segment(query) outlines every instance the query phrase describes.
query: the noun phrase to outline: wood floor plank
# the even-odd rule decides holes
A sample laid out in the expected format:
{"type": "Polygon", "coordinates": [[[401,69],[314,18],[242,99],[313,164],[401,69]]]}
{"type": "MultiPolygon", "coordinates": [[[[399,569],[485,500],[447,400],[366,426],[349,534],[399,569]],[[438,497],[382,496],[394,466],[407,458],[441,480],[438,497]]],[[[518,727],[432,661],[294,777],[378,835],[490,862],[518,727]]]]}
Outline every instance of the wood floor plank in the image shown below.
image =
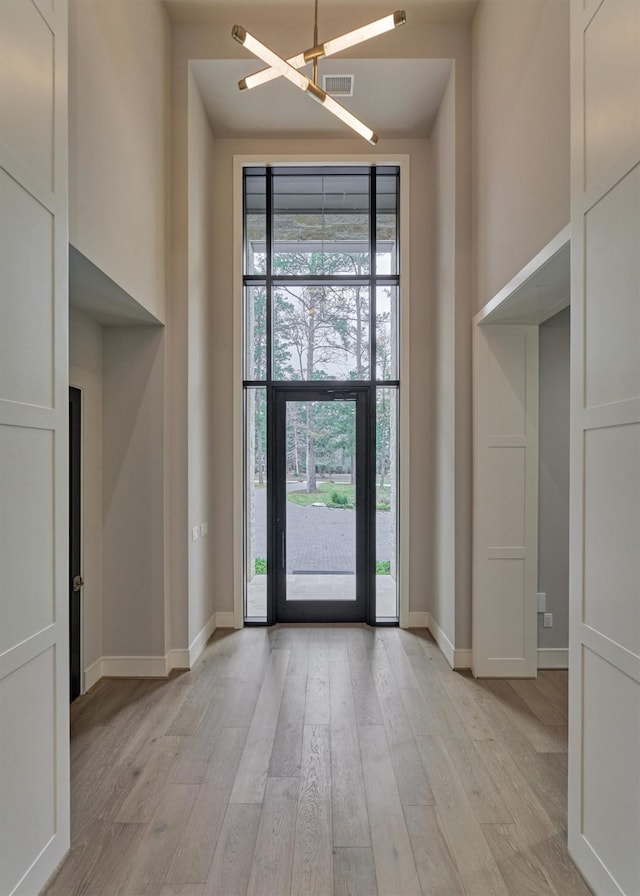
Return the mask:
{"type": "Polygon", "coordinates": [[[286,896],[290,893],[291,877],[299,785],[299,778],[284,778],[280,777],[267,780],[249,882],[247,889],[247,896],[274,896],[278,894],[286,896]]]}
{"type": "Polygon", "coordinates": [[[495,729],[503,736],[506,730],[508,739],[512,740],[511,730],[514,726],[524,735],[535,750],[539,752],[567,752],[566,724],[559,726],[544,726],[510,685],[508,681],[483,681],[484,694],[483,709],[490,718],[495,729]]]}
{"type": "Polygon", "coordinates": [[[305,713],[304,719],[305,725],[315,724],[326,725],[330,724],[329,665],[329,650],[325,646],[312,644],[310,648],[305,713]]]}
{"type": "Polygon", "coordinates": [[[269,777],[294,777],[299,775],[300,771],[307,690],[307,677],[302,675],[287,675],[285,681],[268,773],[269,777]]]}
{"type": "Polygon", "coordinates": [[[440,678],[431,660],[424,656],[418,655],[411,655],[409,659],[418,683],[419,687],[429,704],[435,727],[430,736],[446,735],[463,736],[465,732],[463,725],[442,685],[440,678]]]}
{"type": "Polygon", "coordinates": [[[227,809],[215,852],[203,892],[204,896],[245,896],[249,880],[260,818],[261,806],[254,804],[248,805],[229,805],[227,809]]]}
{"type": "Polygon", "coordinates": [[[478,690],[474,679],[449,669],[448,673],[439,677],[444,690],[448,696],[467,733],[472,740],[491,740],[495,736],[495,732],[482,708],[482,704],[477,698],[476,694],[478,690]]]}
{"type": "Polygon", "coordinates": [[[373,853],[372,848],[334,848],[334,896],[374,896],[378,894],[373,853]]]}
{"type": "Polygon", "coordinates": [[[374,681],[369,660],[369,651],[353,644],[349,644],[347,650],[349,670],[354,698],[354,702],[356,713],[356,720],[359,725],[377,725],[382,723],[382,719],[374,681]]]}
{"type": "Polygon", "coordinates": [[[330,673],[330,708],[333,845],[339,847],[367,847],[371,846],[358,728],[348,663],[345,657],[331,664],[330,673]]]}
{"type": "Polygon", "coordinates": [[[526,695],[537,702],[538,716],[508,681],[479,681],[452,671],[428,633],[336,625],[216,632],[192,671],[172,674],[168,680],[103,680],[71,707],[72,801],[72,848],[42,896],[112,896],[150,891],[156,896],[198,896],[241,893],[290,896],[298,821],[296,891],[329,892],[328,880],[333,876],[333,893],[460,895],[471,896],[589,896],[566,850],[567,725],[544,725],[566,708],[566,673],[543,672],[526,695]],[[406,744],[414,744],[435,804],[411,805],[422,788],[412,774],[416,756],[406,744]],[[309,671],[319,687],[311,691],[307,717],[326,721],[308,726],[307,766],[301,762],[309,671]],[[254,797],[250,802],[229,802],[244,789],[254,797]],[[176,722],[188,734],[167,734],[176,722]]]}
{"type": "Polygon", "coordinates": [[[385,650],[372,651],[371,664],[391,760],[402,805],[433,805],[434,798],[422,760],[399,691],[388,654],[385,650]]]}
{"type": "Polygon", "coordinates": [[[215,850],[247,735],[247,728],[223,728],[220,733],[209,762],[205,778],[198,788],[194,805],[174,860],[166,878],[168,883],[205,883],[215,850]]]}
{"type": "Polygon", "coordinates": [[[479,824],[474,814],[443,738],[434,736],[417,738],[430,779],[439,815],[466,891],[478,896],[487,894],[509,896],[506,886],[479,824]]]}
{"type": "Polygon", "coordinates": [[[420,896],[421,892],[410,840],[390,757],[383,726],[361,726],[360,736],[364,777],[377,883],[380,896],[420,896]]]}
{"type": "Polygon", "coordinates": [[[382,642],[392,670],[396,686],[399,688],[417,688],[418,684],[412,667],[405,649],[399,638],[398,629],[394,628],[380,628],[382,642]]]}
{"type": "Polygon", "coordinates": [[[305,725],[304,730],[293,860],[291,887],[291,896],[333,896],[332,829],[330,737],[329,725],[305,725]]]}
{"type": "Polygon", "coordinates": [[[530,852],[526,839],[516,824],[501,825],[483,825],[483,832],[491,848],[510,893],[516,893],[522,896],[555,896],[536,857],[530,852]]]}
{"type": "Polygon", "coordinates": [[[430,703],[425,697],[420,688],[398,689],[414,735],[425,736],[439,733],[440,731],[438,724],[430,703]]]}
{"type": "Polygon", "coordinates": [[[542,866],[545,874],[550,883],[555,896],[591,896],[591,892],[569,856],[565,839],[560,834],[530,846],[532,851],[542,866]]]}
{"type": "Polygon", "coordinates": [[[204,886],[199,884],[164,884],[159,892],[159,896],[204,896],[204,886]]]}
{"type": "Polygon", "coordinates": [[[444,830],[436,806],[405,806],[404,810],[423,896],[465,896],[463,885],[457,870],[454,858],[447,843],[444,830]]]}
{"type": "Polygon", "coordinates": [[[111,878],[114,869],[129,862],[146,831],[146,825],[123,825],[95,821],[84,828],[58,872],[41,894],[45,896],[98,896],[111,878]]]}
{"type": "Polygon", "coordinates": [[[120,873],[116,873],[116,882],[107,884],[103,890],[103,896],[132,896],[156,896],[165,881],[165,877],[182,836],[198,792],[198,785],[167,784],[157,809],[129,863],[120,869],[120,873]]]}
{"type": "Polygon", "coordinates": [[[512,816],[503,799],[490,776],[471,738],[452,737],[448,736],[443,739],[448,753],[451,758],[468,800],[473,809],[477,819],[481,823],[509,823],[513,821],[512,816]]]}
{"type": "Polygon", "coordinates": [[[530,843],[553,836],[557,831],[545,810],[540,803],[534,790],[525,779],[505,746],[498,741],[484,741],[476,743],[476,747],[496,787],[506,804],[512,816],[517,822],[530,843]]]}
{"type": "Polygon", "coordinates": [[[288,650],[273,650],[270,656],[257,704],[248,734],[232,792],[230,801],[234,803],[261,803],[263,799],[287,669],[289,654],[288,650]]]}
{"type": "Polygon", "coordinates": [[[566,724],[567,719],[566,714],[562,713],[555,708],[538,688],[536,681],[532,680],[523,679],[511,681],[510,685],[540,721],[544,726],[561,726],[566,724]]]}
{"type": "Polygon", "coordinates": [[[171,779],[173,771],[184,744],[184,738],[177,736],[164,735],[155,742],[153,752],[146,762],[134,767],[139,773],[134,784],[119,810],[115,820],[119,823],[147,823],[151,821],[164,794],[167,781],[171,779]]]}

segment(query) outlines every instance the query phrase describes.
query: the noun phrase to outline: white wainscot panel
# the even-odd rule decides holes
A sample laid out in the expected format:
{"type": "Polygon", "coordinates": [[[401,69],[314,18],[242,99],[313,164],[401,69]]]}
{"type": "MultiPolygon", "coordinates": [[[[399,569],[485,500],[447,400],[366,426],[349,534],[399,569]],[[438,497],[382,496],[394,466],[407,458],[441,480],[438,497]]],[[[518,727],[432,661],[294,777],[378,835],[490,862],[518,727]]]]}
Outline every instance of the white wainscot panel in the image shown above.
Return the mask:
{"type": "Polygon", "coordinates": [[[525,368],[526,358],[525,337],[524,333],[515,333],[508,327],[492,327],[489,335],[490,351],[488,393],[491,397],[489,412],[489,436],[525,436],[525,387],[526,383],[525,368]]]}
{"type": "Polygon", "coordinates": [[[525,447],[489,447],[487,451],[487,478],[493,485],[491,500],[486,504],[488,547],[521,547],[525,545],[525,471],[526,451],[525,447]]]}
{"type": "Polygon", "coordinates": [[[523,559],[491,559],[487,561],[491,565],[490,579],[492,583],[496,583],[486,598],[486,617],[495,621],[488,636],[486,653],[489,659],[510,658],[520,658],[524,656],[525,650],[524,625],[524,573],[525,567],[523,559]]]}
{"type": "Polygon", "coordinates": [[[53,188],[53,102],[54,80],[54,37],[45,20],[31,0],[2,0],[2,16],[3,26],[0,30],[0,57],[2,61],[2,76],[0,80],[0,139],[9,151],[33,172],[41,184],[49,190],[53,188]]]}
{"type": "Polygon", "coordinates": [[[51,407],[53,387],[52,379],[53,275],[53,220],[50,213],[0,168],[0,303],[1,316],[0,337],[0,398],[16,402],[51,407]]]}
{"type": "Polygon", "coordinates": [[[629,174],[588,213],[586,220],[586,288],[585,301],[586,405],[590,407],[640,397],[640,222],[640,165],[629,174]]]}
{"type": "Polygon", "coordinates": [[[0,882],[0,894],[12,893],[24,873],[33,863],[55,833],[55,780],[54,765],[56,752],[55,743],[55,647],[47,650],[0,681],[0,766],[3,771],[2,809],[0,813],[0,841],[3,853],[0,882]]]}
{"type": "Polygon", "coordinates": [[[587,29],[585,37],[585,133],[586,189],[597,183],[629,155],[630,151],[638,147],[640,131],[640,10],[638,0],[627,0],[623,2],[604,3],[587,29]]]}
{"type": "Polygon", "coordinates": [[[53,499],[53,435],[50,431],[0,425],[0,571],[0,654],[54,622],[53,499]]]}
{"type": "Polygon", "coordinates": [[[635,653],[640,654],[640,508],[640,423],[587,431],[585,445],[585,546],[584,589],[585,623],[635,653]]]}
{"type": "Polygon", "coordinates": [[[596,654],[585,648],[584,659],[584,705],[583,834],[624,893],[630,896],[640,893],[640,736],[640,685],[596,654]]]}

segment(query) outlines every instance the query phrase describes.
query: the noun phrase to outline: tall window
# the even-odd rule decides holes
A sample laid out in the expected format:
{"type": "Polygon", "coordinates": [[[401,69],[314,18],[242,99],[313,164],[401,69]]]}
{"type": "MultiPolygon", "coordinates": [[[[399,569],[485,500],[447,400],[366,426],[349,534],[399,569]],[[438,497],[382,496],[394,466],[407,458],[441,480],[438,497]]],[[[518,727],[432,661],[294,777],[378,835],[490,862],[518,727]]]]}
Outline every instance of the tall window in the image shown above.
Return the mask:
{"type": "MultiPolygon", "coordinates": [[[[246,459],[245,542],[246,617],[266,619],[267,534],[268,530],[269,410],[274,391],[285,384],[312,382],[329,389],[332,383],[366,384],[371,393],[370,407],[375,409],[375,419],[370,422],[376,481],[375,559],[379,618],[397,618],[396,574],[397,456],[399,271],[398,228],[399,169],[393,166],[365,167],[264,167],[244,169],[244,379],[246,459]]],[[[315,418],[294,421],[290,462],[310,491],[318,488],[317,477],[328,470],[346,477],[350,462],[350,434],[332,426],[330,439],[322,415],[340,415],[329,405],[314,409],[315,418]]]]}

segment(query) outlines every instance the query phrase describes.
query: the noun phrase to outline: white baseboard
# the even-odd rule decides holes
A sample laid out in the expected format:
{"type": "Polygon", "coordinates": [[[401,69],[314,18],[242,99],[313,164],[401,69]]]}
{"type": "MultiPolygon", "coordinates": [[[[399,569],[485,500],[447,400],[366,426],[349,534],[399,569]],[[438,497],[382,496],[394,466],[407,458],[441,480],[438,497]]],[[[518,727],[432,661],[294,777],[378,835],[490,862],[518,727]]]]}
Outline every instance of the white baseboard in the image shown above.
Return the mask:
{"type": "Polygon", "coordinates": [[[187,649],[172,649],[164,656],[108,656],[100,658],[85,670],[84,690],[87,691],[103,677],[124,677],[157,678],[166,677],[174,669],[189,669],[193,667],[216,628],[234,628],[234,612],[220,612],[214,614],[193,640],[187,649]]]}
{"type": "Polygon", "coordinates": [[[214,613],[210,618],[203,628],[193,640],[189,646],[186,659],[186,665],[181,668],[192,668],[204,649],[209,639],[215,630],[219,626],[217,622],[217,614],[214,613]]]}
{"type": "Polygon", "coordinates": [[[190,661],[190,651],[187,649],[173,649],[168,652],[166,659],[166,672],[167,676],[173,669],[187,670],[191,668],[190,661]]]}
{"type": "Polygon", "coordinates": [[[227,611],[223,612],[219,612],[215,614],[215,628],[231,629],[235,628],[235,615],[233,611],[227,611]]]}
{"type": "Polygon", "coordinates": [[[449,638],[439,626],[430,614],[425,614],[429,617],[427,627],[433,636],[438,646],[452,669],[467,669],[471,668],[472,662],[472,653],[471,649],[456,649],[449,638]]]}
{"type": "Polygon", "coordinates": [[[408,612],[408,628],[429,628],[429,624],[430,614],[427,612],[408,612]]]}
{"type": "Polygon", "coordinates": [[[146,678],[167,677],[167,656],[107,656],[102,658],[102,677],[135,677],[146,678]]]}
{"type": "Polygon", "coordinates": [[[84,670],[84,691],[86,692],[92,687],[103,677],[102,666],[102,658],[100,658],[84,670]]]}
{"type": "Polygon", "coordinates": [[[538,648],[537,653],[537,665],[538,669],[568,669],[569,665],[569,653],[568,648],[538,648]]]}

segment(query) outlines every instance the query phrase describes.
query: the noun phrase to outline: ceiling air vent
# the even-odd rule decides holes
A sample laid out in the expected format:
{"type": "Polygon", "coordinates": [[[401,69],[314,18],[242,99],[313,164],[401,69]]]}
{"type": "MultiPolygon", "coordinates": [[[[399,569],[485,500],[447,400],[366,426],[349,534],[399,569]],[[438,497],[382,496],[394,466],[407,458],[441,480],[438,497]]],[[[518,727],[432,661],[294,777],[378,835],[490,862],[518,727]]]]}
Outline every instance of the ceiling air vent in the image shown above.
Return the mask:
{"type": "Polygon", "coordinates": [[[348,97],[353,96],[354,75],[349,74],[328,74],[323,76],[323,84],[325,92],[330,95],[336,97],[348,97]]]}

